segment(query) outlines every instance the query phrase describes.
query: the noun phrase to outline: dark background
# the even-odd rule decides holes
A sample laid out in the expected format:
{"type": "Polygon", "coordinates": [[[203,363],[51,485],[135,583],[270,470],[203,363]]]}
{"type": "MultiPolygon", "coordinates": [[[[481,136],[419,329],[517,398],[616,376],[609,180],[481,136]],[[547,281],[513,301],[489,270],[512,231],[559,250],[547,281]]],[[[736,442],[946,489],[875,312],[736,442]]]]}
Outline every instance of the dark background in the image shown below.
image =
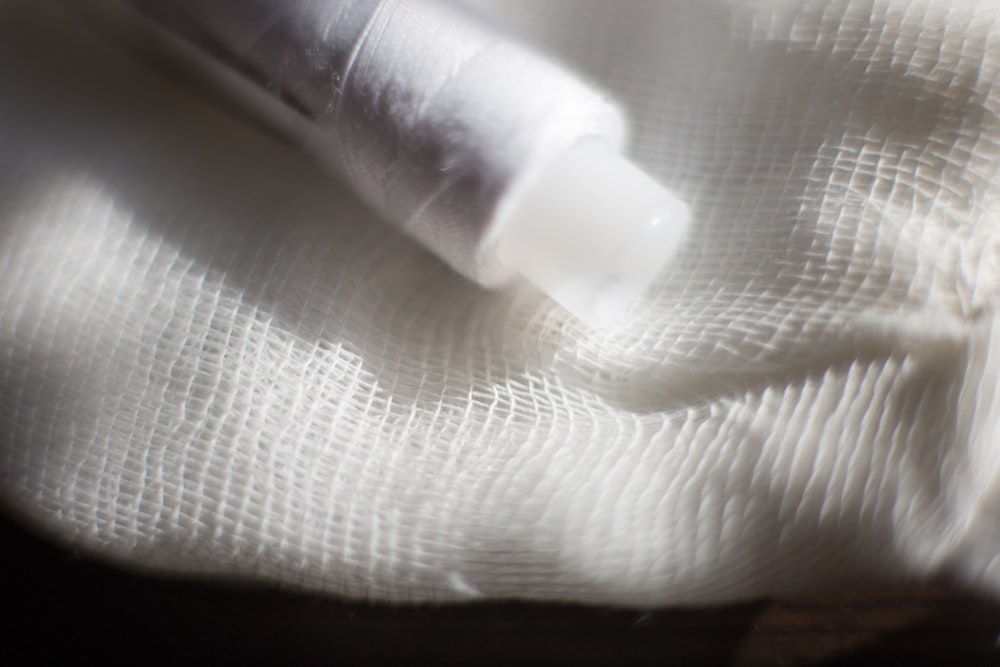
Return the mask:
{"type": "Polygon", "coordinates": [[[0,664],[396,664],[519,664],[537,662],[580,664],[777,665],[1000,665],[1000,604],[940,583],[826,592],[710,609],[642,612],[563,605],[503,603],[434,607],[372,605],[267,588],[164,578],[125,571],[55,547],[0,515],[0,535],[7,619],[4,623],[7,650],[0,664]]]}

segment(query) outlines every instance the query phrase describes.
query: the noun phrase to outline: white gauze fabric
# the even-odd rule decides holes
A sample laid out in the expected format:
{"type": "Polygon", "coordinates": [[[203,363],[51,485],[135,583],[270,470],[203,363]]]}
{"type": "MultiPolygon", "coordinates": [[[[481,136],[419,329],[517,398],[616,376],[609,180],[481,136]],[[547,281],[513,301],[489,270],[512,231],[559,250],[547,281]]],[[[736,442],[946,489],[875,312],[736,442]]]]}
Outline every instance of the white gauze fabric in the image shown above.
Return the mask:
{"type": "Polygon", "coordinates": [[[120,562],[165,571],[236,577],[382,600],[453,600],[508,597],[649,605],[729,600],[846,580],[952,575],[985,590],[1000,591],[998,224],[1000,213],[1000,6],[988,0],[744,0],[477,2],[486,13],[615,93],[633,120],[632,156],[693,206],[694,227],[681,254],[631,321],[609,330],[589,331],[528,286],[491,294],[472,285],[382,222],[301,153],[135,62],[40,2],[9,0],[0,5],[0,339],[2,346],[0,495],[9,512],[66,543],[120,562]]]}

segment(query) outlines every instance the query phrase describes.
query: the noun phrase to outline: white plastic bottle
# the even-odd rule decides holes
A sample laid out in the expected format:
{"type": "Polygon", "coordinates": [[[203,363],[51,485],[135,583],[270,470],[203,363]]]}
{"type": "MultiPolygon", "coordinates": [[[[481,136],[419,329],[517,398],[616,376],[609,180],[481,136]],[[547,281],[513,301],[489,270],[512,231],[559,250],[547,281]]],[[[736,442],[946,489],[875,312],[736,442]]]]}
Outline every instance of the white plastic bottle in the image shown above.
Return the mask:
{"type": "Polygon", "coordinates": [[[598,323],[616,318],[641,294],[678,247],[689,219],[686,206],[621,155],[626,125],[616,106],[560,67],[505,36],[457,4],[425,0],[120,0],[120,9],[147,28],[247,106],[266,117],[344,178],[383,217],[408,233],[465,276],[486,287],[499,287],[520,273],[585,322],[598,323]]]}

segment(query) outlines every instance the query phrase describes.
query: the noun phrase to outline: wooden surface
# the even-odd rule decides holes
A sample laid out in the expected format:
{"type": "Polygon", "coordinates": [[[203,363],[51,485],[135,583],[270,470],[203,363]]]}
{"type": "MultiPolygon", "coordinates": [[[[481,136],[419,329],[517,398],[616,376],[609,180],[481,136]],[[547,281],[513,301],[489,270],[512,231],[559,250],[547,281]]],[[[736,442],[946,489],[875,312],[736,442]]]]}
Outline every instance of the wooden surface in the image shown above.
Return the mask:
{"type": "Polygon", "coordinates": [[[0,520],[3,572],[9,621],[5,623],[8,650],[0,665],[84,663],[90,657],[95,664],[515,664],[545,662],[571,664],[760,665],[1000,665],[1000,604],[941,585],[838,591],[705,610],[662,610],[650,613],[562,605],[498,604],[421,608],[368,605],[274,590],[206,582],[180,581],[125,572],[54,547],[5,520],[0,520]]]}

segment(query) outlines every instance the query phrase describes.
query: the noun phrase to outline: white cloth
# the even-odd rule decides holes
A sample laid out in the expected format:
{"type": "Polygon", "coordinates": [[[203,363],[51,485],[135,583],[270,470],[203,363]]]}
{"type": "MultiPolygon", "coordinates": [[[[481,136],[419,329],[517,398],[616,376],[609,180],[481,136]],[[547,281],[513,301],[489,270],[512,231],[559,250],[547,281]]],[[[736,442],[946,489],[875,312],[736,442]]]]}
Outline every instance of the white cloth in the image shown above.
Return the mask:
{"type": "Polygon", "coordinates": [[[1000,444],[998,438],[1000,195],[1000,4],[949,0],[480,2],[489,14],[613,92],[633,116],[635,159],[692,204],[695,225],[681,257],[630,321],[612,330],[589,332],[527,286],[496,294],[480,291],[382,223],[301,154],[160,76],[34,0],[0,3],[0,496],[9,510],[66,543],[134,566],[268,581],[344,595],[400,600],[514,597],[647,605],[727,600],[844,580],[951,574],[985,590],[1000,591],[1000,444]]]}

